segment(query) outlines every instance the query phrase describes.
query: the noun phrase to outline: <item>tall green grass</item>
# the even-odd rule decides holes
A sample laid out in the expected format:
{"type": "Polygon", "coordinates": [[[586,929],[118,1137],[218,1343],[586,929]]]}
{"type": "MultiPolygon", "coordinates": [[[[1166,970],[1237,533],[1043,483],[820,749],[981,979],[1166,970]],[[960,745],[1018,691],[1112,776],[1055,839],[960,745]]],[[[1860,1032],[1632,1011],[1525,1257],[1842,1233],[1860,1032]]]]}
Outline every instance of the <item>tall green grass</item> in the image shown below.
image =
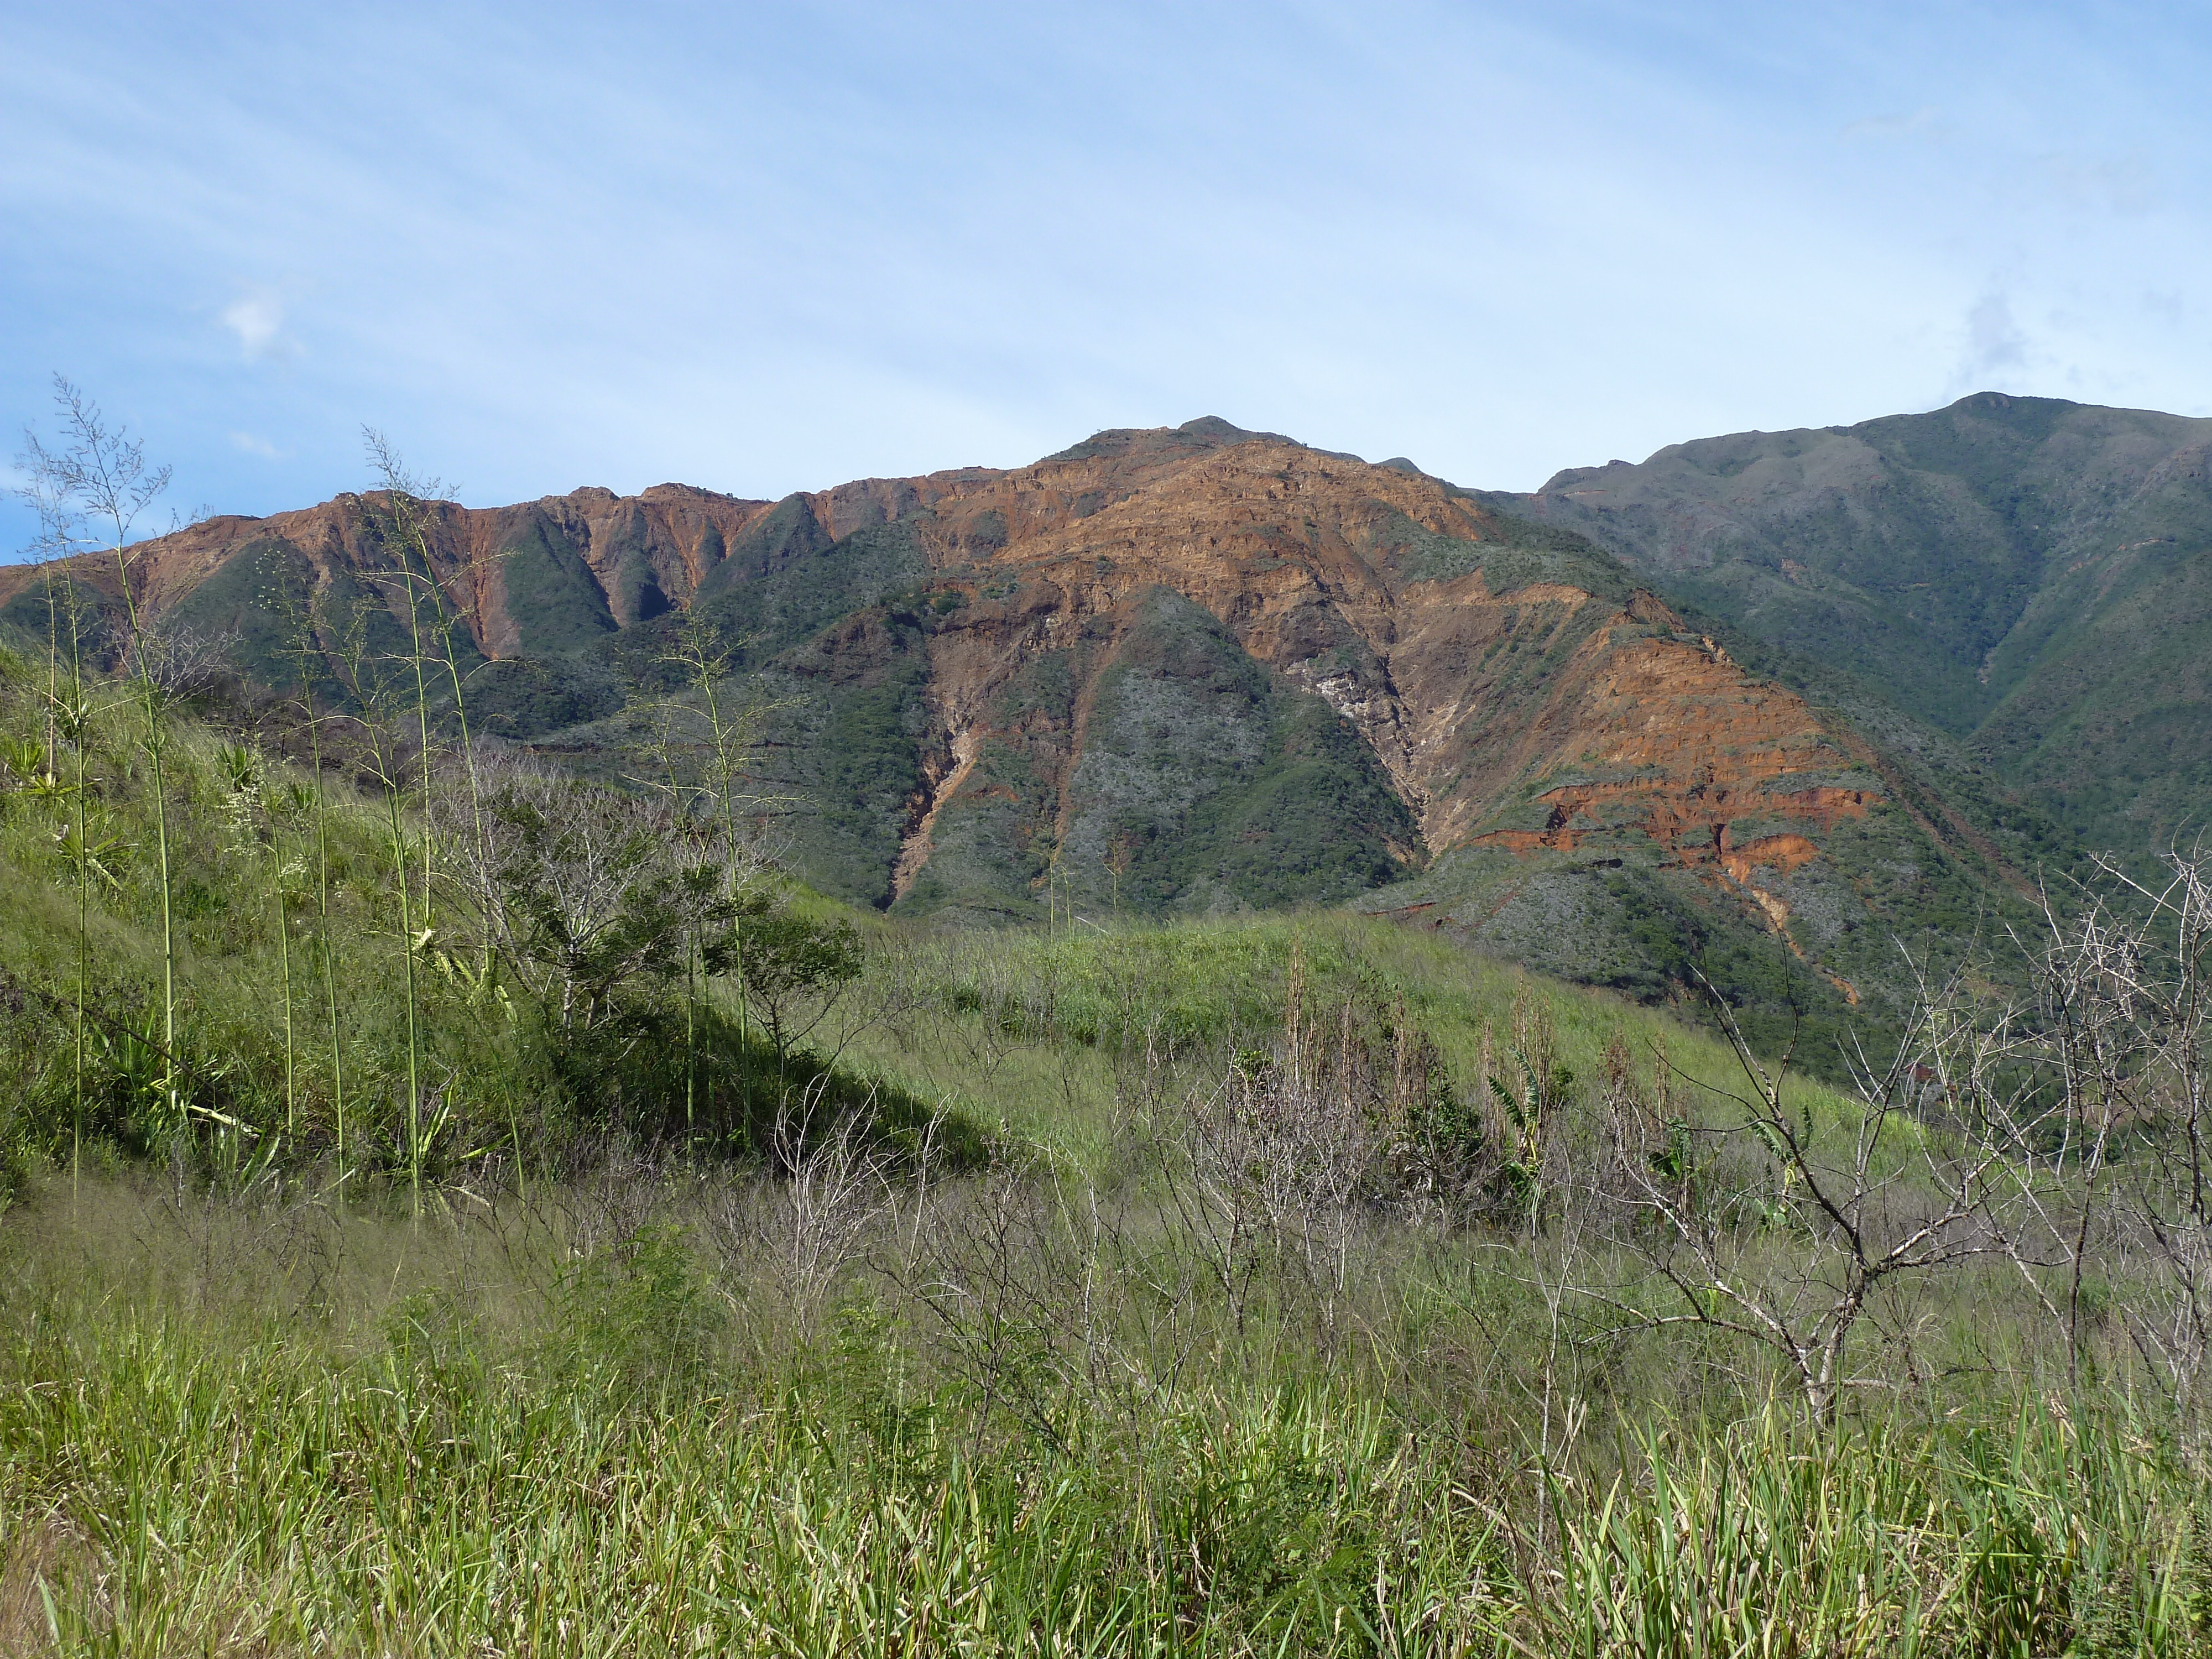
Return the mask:
{"type": "Polygon", "coordinates": [[[1094,1402],[1063,1413],[1051,1436],[988,1405],[889,1291],[853,1293],[820,1341],[763,1345],[759,1273],[705,1247],[699,1188],[622,1237],[598,1230],[585,1208],[437,1221],[372,1214],[97,1182],[84,1206],[46,1205],[9,1236],[0,1277],[0,1650],[15,1653],[866,1653],[1848,1655],[2191,1654],[2205,1650],[2212,1600],[2212,1499],[2187,1452],[2124,1402],[2050,1402],[2012,1394],[1929,1413],[1905,1401],[1821,1433],[1771,1407],[1718,1425],[1654,1401],[1613,1455],[1532,1473],[1512,1437],[1421,1412],[1371,1375],[1305,1363],[1270,1376],[1215,1352],[1126,1417],[1094,1402]]]}

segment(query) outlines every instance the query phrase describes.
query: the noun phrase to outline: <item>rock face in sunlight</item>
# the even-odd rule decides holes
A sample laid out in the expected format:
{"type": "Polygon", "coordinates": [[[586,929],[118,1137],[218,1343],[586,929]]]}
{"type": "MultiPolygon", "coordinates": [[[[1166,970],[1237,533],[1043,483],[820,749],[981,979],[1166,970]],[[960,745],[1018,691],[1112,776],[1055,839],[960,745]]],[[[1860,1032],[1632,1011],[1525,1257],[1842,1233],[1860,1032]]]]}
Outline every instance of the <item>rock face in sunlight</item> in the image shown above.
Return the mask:
{"type": "MultiPolygon", "coordinates": [[[[978,921],[1074,914],[1199,912],[1352,900],[1571,975],[1657,996],[1680,993],[1692,960],[1765,953],[1812,998],[1855,1004],[1899,932],[1961,914],[2021,878],[1976,801],[1955,799],[1928,743],[1875,736],[1735,660],[1711,632],[1582,537],[1508,514],[1402,461],[1378,466],[1206,419],[1174,428],[1107,432],[1024,469],[961,470],[753,502],[670,484],[625,499],[596,489],[500,509],[435,508],[430,573],[457,616],[475,726],[607,771],[637,736],[630,715],[672,684],[665,659],[683,629],[705,624],[749,686],[772,702],[766,781],[798,804],[785,821],[795,866],[827,891],[902,913],[978,921]]],[[[149,596],[178,625],[232,635],[242,669],[268,684],[296,683],[302,637],[327,696],[346,694],[344,611],[356,653],[398,626],[372,500],[349,496],[267,520],[214,519],[140,550],[149,596]]],[[[23,625],[45,601],[20,575],[7,613],[23,625]]]]}

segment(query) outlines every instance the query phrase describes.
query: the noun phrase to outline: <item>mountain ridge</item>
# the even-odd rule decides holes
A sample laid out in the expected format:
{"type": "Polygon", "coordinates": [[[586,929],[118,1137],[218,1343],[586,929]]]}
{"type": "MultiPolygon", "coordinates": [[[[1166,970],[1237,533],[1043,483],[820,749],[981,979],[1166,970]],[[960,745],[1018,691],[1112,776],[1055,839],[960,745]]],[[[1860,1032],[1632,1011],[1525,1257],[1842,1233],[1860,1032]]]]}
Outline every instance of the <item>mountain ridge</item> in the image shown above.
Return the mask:
{"type": "Polygon", "coordinates": [[[2130,851],[2185,831],[2212,800],[2212,420],[1984,392],[1936,410],[1837,427],[1739,434],[1666,447],[1642,463],[1562,470],[1534,493],[1485,495],[1496,507],[1589,537],[1676,601],[1724,618],[1777,648],[1848,674],[1958,738],[2014,787],[2049,800],[2084,835],[2130,851]]]}
{"type": "MultiPolygon", "coordinates": [[[[1952,924],[2026,882],[2014,836],[1979,804],[1959,811],[1940,772],[1737,659],[1723,640],[1599,546],[1403,463],[1376,465],[1208,417],[1175,428],[1106,431],[1022,469],[964,468],[757,501],[666,484],[629,498],[592,489],[496,509],[427,507],[425,573],[466,627],[453,646],[476,728],[617,775],[682,629],[708,629],[758,707],[794,866],[823,890],[907,915],[1003,922],[1079,908],[1105,915],[1348,902],[1641,996],[1683,996],[1716,971],[1778,1018],[1807,1002],[1854,1008],[1895,983],[1887,936],[1952,924]]],[[[392,652],[403,573],[366,496],[344,496],[295,514],[212,521],[135,550],[149,608],[177,626],[227,636],[244,672],[276,685],[305,639],[325,696],[343,702],[362,649],[392,652]],[[287,647],[268,596],[289,581],[355,617],[350,672],[332,625],[297,623],[287,647]]],[[[43,590],[21,579],[0,588],[0,617],[36,623],[43,590]]],[[[101,566],[69,571],[100,593],[101,566]]]]}

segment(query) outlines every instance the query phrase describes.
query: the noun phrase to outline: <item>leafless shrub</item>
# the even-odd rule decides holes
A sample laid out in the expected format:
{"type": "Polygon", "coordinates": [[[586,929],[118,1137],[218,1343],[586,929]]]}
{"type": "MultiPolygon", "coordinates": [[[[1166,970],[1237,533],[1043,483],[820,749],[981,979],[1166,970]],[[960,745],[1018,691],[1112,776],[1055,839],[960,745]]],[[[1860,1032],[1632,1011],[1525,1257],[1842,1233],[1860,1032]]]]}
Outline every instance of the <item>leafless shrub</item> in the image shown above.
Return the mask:
{"type": "Polygon", "coordinates": [[[705,1231],[736,1279],[755,1266],[768,1269],[769,1288],[787,1312],[801,1345],[813,1342],[833,1297],[893,1216],[896,1161],[890,1152],[871,1142],[868,1110],[841,1111],[825,1100],[826,1075],[781,1109],[765,1137],[771,1172],[757,1181],[720,1182],[708,1195],[705,1231]]]}
{"type": "Polygon", "coordinates": [[[617,1130],[575,1145],[555,1179],[536,1181],[507,1210],[514,1259],[524,1261],[549,1245],[556,1259],[582,1259],[630,1244],[668,1214],[680,1182],[684,1168],[671,1148],[641,1142],[617,1130]]]}
{"type": "Polygon", "coordinates": [[[2044,1043],[2045,1064],[2063,1085],[2065,1127],[2082,1188],[2079,1215],[2066,1235],[2068,1330],[2076,1352],[2082,1339],[2084,1273],[2100,1213],[2119,1231],[2118,1282],[2147,1281],[2117,1310],[2137,1352],[2179,1403],[2193,1400],[2203,1386],[2212,1352],[2212,1169],[2208,1169],[2208,1045],[2212,1045],[2212,853],[2200,844],[2190,852],[2169,851],[2156,880],[2138,879],[2113,860],[2100,860],[2102,888],[2075,927],[2053,930],[2039,977],[2054,1011],[2044,1043]],[[2093,1212],[2096,1176],[2108,1169],[2118,1179],[2112,1205],[2093,1212]]]}
{"type": "Polygon", "coordinates": [[[987,1432],[994,1413],[1007,1413],[1051,1443],[1065,1445],[1061,1423],[1078,1376],[1062,1344],[1069,1302],[1064,1233],[1048,1191],[1017,1168],[1002,1166],[976,1179],[939,1187],[933,1204],[917,1214],[903,1276],[905,1287],[934,1319],[939,1362],[965,1385],[975,1405],[978,1437],[987,1432]]]}
{"type": "Polygon", "coordinates": [[[1992,1102],[2008,1034],[1976,1023],[1956,977],[1940,985],[1923,980],[1918,1012],[1887,1068],[1861,1076],[1857,1104],[1842,1123],[1816,1123],[1808,1103],[1784,1097],[1789,1054],[1771,1069],[1753,1051],[1723,1004],[1720,1019],[1747,1087],[1718,1093],[1718,1116],[1684,1139],[1696,1148],[1696,1166],[1622,1159],[1617,1166],[1650,1225],[1632,1227],[1620,1239],[1660,1289],[1655,1302],[1586,1286],[1594,1299],[1641,1328],[1704,1328],[1764,1347],[1782,1363],[1814,1417],[1831,1419],[1845,1389],[1878,1381],[1850,1369],[1851,1339],[1875,1297],[1898,1281],[1954,1269],[1972,1259],[2010,1251],[2018,1219],[2008,1116],[1937,1133],[1917,1124],[1904,1109],[1917,1070],[1954,1079],[1961,1091],[1992,1102]]]}
{"type": "Polygon", "coordinates": [[[232,653],[240,636],[234,629],[205,634],[185,627],[167,612],[147,619],[137,628],[118,626],[110,648],[119,674],[137,680],[162,702],[173,703],[213,689],[234,672],[232,653]]]}
{"type": "Polygon", "coordinates": [[[1342,1004],[1334,1030],[1309,1019],[1299,976],[1293,973],[1281,1036],[1271,1051],[1238,1050],[1218,1079],[1192,1090],[1180,1119],[1180,1159],[1169,1187],[1188,1243],[1208,1264],[1240,1326],[1255,1275],[1268,1263],[1292,1267],[1322,1300],[1324,1325],[1330,1328],[1350,1278],[1352,1244],[1386,1145],[1384,1108],[1356,1032],[1353,1005],[1342,1004]]]}
{"type": "Polygon", "coordinates": [[[1784,1097],[1790,1054],[1771,1066],[1754,1054],[1725,1006],[1718,1012],[1746,1086],[1722,1091],[1690,1084],[1663,1060],[1648,1085],[1618,1040],[1608,1050],[1595,1109],[1563,1118],[1540,1097],[1543,1037],[1517,1024],[1507,1079],[1491,1080],[1504,1182],[1541,1182],[1527,1210],[1528,1235],[1583,1239],[1559,1274],[1537,1274],[1547,1296],[1555,1277],[1601,1315],[1586,1341],[1609,1342],[1629,1330],[1694,1329],[1744,1343],[1777,1359],[1814,1417],[1832,1419],[1846,1389],[1896,1386],[1897,1372],[1853,1360],[1865,1332],[1916,1373],[1912,1346],[1936,1286],[1957,1287],[1979,1261],[2017,1277],[2052,1322],[2075,1374],[2100,1327],[2116,1326],[2179,1404],[2201,1390],[2212,1351],[2212,1170],[2207,1170],[2207,1042],[2212,1033],[2212,860],[2202,851],[2169,854],[2155,882],[2108,860],[2070,906],[2046,902],[2038,939],[2015,939],[2028,994],[2008,1003],[1960,970],[1939,980],[1921,968],[1908,1026],[1887,1065],[1856,1064],[1851,1104],[1817,1120],[1808,1096],[1784,1097]]]}

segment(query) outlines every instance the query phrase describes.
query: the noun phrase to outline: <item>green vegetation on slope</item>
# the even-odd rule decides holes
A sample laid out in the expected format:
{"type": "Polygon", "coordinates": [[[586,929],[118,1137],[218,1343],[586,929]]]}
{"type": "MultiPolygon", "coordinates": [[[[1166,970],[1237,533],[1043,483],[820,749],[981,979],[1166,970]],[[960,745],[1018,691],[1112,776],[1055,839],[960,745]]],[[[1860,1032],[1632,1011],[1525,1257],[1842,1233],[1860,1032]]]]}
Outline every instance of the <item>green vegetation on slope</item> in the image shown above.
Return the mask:
{"type": "MultiPolygon", "coordinates": [[[[0,1173],[58,1158],[70,1166],[190,1146],[218,1160],[332,1161],[340,1170],[439,1182],[527,1143],[542,1157],[611,1125],[729,1148],[748,1146],[790,1088],[811,1085],[846,1103],[868,1097],[873,1084],[767,1042],[759,1000],[730,952],[735,936],[772,941],[789,906],[774,879],[754,873],[732,902],[706,894],[684,849],[720,848],[714,830],[658,805],[484,757],[433,775],[426,819],[416,756],[390,759],[368,714],[275,721],[264,750],[171,708],[163,731],[177,1030],[173,1048],[163,1037],[161,898],[143,708],[112,682],[86,681],[82,717],[60,721],[75,695],[50,699],[43,672],[0,654],[0,866],[15,899],[0,917],[0,1060],[9,1081],[0,1115],[0,1173]]],[[[886,1126],[923,1122],[936,1108],[875,1088],[886,1126]]],[[[775,991],[796,1006],[813,994],[802,984],[775,991]]],[[[761,945],[752,964],[770,972],[775,951],[761,945]]],[[[741,847],[734,869],[757,868],[741,847]]]]}
{"type": "Polygon", "coordinates": [[[1317,696],[1291,688],[1249,655],[1203,607],[1164,589],[1155,592],[1099,680],[1083,753],[1070,781],[1060,862],[1071,890],[1087,908],[1122,907],[1135,914],[1265,907],[1344,897],[1394,877],[1419,834],[1364,742],[1317,696]]]}
{"type": "Polygon", "coordinates": [[[1979,393],[1942,410],[1837,428],[1735,435],[1669,447],[1643,464],[1563,472],[1536,495],[1482,499],[1589,535],[1674,599],[1718,617],[1773,648],[1785,679],[1795,659],[1812,663],[1966,742],[1984,763],[2091,840],[2135,854],[2205,819],[2212,790],[2212,475],[2205,422],[2154,413],[1979,393]]]}

